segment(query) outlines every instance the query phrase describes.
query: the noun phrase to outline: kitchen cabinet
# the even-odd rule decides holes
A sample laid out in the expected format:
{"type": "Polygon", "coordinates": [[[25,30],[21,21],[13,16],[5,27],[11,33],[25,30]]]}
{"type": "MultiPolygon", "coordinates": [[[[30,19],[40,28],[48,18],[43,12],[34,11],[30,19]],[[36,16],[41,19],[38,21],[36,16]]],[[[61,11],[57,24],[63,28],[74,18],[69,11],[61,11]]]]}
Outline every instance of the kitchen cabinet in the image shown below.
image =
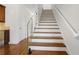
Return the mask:
{"type": "Polygon", "coordinates": [[[0,4],[0,22],[5,22],[5,6],[4,6],[0,4]]]}

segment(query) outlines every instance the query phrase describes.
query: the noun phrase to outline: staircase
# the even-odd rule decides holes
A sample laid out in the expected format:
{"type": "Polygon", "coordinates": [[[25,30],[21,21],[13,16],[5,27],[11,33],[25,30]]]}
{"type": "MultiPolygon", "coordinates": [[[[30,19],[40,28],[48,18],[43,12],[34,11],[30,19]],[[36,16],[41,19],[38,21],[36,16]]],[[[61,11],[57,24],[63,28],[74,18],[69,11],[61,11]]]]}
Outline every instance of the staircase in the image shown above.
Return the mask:
{"type": "Polygon", "coordinates": [[[30,45],[31,51],[32,49],[32,55],[67,55],[66,50],[66,46],[64,45],[64,41],[62,37],[62,35],[60,31],[59,27],[55,19],[51,10],[43,10],[40,21],[38,25],[37,27],[36,25],[35,31],[33,33],[32,39],[32,43],[30,45]]]}

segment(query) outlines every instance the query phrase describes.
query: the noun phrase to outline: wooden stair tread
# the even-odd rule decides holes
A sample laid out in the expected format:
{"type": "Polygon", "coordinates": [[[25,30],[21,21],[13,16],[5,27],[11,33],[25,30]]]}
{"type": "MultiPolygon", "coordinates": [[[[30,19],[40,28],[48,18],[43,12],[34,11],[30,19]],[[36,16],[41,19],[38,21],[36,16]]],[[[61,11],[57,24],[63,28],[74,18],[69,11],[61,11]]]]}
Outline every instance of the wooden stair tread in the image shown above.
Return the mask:
{"type": "Polygon", "coordinates": [[[45,17],[46,18],[42,18],[42,19],[38,21],[41,22],[58,22],[56,20],[52,18],[53,19],[48,19],[45,17]]]}
{"type": "Polygon", "coordinates": [[[62,40],[64,38],[60,37],[43,37],[37,36],[33,36],[32,39],[56,39],[60,40],[58,39],[62,40]]]}
{"type": "Polygon", "coordinates": [[[32,50],[32,54],[30,55],[69,55],[65,52],[67,51],[44,51],[36,50],[32,50]]]}
{"type": "Polygon", "coordinates": [[[53,34],[61,34],[61,32],[32,32],[35,33],[42,33],[53,34]]]}
{"type": "Polygon", "coordinates": [[[47,24],[40,24],[37,26],[59,26],[55,24],[52,25],[48,24],[47,24]]]}
{"type": "Polygon", "coordinates": [[[58,23],[56,22],[38,22],[41,23],[58,23]]]}
{"type": "Polygon", "coordinates": [[[34,43],[36,42],[32,43],[31,42],[30,46],[46,46],[49,47],[47,46],[52,47],[64,47],[66,46],[62,43],[34,43]]]}
{"type": "Polygon", "coordinates": [[[58,28],[34,28],[37,29],[60,29],[58,28]]]}

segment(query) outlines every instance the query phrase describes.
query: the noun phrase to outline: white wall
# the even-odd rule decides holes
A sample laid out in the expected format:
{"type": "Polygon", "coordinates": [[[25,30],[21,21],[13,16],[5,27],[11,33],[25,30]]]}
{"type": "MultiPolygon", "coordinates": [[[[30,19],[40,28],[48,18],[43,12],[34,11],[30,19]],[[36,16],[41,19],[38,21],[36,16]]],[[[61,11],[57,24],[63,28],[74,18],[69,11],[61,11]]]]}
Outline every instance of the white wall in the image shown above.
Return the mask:
{"type": "Polygon", "coordinates": [[[53,8],[53,11],[56,19],[60,27],[60,29],[61,29],[63,36],[64,37],[65,44],[68,50],[69,54],[79,54],[79,38],[76,39],[75,37],[75,35],[79,33],[79,20],[78,19],[79,19],[79,16],[78,15],[79,15],[78,11],[79,12],[79,5],[55,5],[55,7],[53,8]],[[72,26],[78,33],[75,33],[74,31],[68,23],[69,22],[72,26]],[[63,17],[64,16],[66,18],[67,21],[65,21],[65,19],[63,17]],[[63,14],[61,15],[61,13],[63,14]],[[59,12],[59,11],[61,11],[59,12]],[[60,13],[60,12],[62,12],[60,13]],[[62,15],[64,15],[62,16],[62,15]],[[67,21],[69,21],[67,22],[67,21]]]}
{"type": "Polygon", "coordinates": [[[43,4],[43,9],[52,9],[52,5],[50,4],[43,4]]]}
{"type": "Polygon", "coordinates": [[[12,44],[17,43],[19,42],[19,25],[18,27],[19,23],[19,19],[18,21],[19,17],[19,13],[18,8],[19,10],[19,5],[15,4],[14,5],[12,4],[8,5],[6,5],[6,18],[5,16],[6,24],[8,24],[10,27],[10,43],[14,43],[12,44]]]}
{"type": "MultiPolygon", "coordinates": [[[[10,44],[16,44],[19,43],[21,40],[27,37],[27,24],[30,19],[32,20],[31,18],[33,16],[33,20],[35,20],[34,22],[34,26],[36,22],[35,21],[38,20],[38,19],[40,16],[39,15],[42,12],[38,13],[38,10],[40,10],[41,11],[42,8],[40,7],[41,5],[28,5],[27,4],[25,5],[25,4],[6,4],[5,6],[6,6],[6,24],[8,24],[10,26],[10,44]],[[36,18],[36,15],[35,12],[37,13],[37,18],[36,18]],[[39,9],[38,8],[39,7],[39,9]],[[39,17],[38,16],[39,16],[39,17]]],[[[31,31],[31,29],[30,30],[31,26],[29,25],[30,28],[29,29],[30,31],[31,31]]]]}
{"type": "MultiPolygon", "coordinates": [[[[26,6],[25,4],[26,8],[30,13],[30,18],[32,18],[33,22],[33,28],[34,26],[33,31],[34,31],[35,26],[38,25],[38,21],[39,22],[42,10],[42,5],[34,4],[26,4],[26,6]]],[[[29,25],[29,29],[31,28],[29,25]]],[[[28,31],[30,32],[31,30],[28,31]]],[[[30,20],[30,19],[29,18],[29,20],[30,20]]],[[[31,25],[31,24],[30,23],[30,25],[31,25]]]]}
{"type": "Polygon", "coordinates": [[[78,21],[79,17],[79,5],[75,4],[77,5],[73,4],[75,5],[71,4],[73,5],[57,5],[60,10],[70,23],[76,30],[77,31],[79,32],[79,19],[78,21]]]}

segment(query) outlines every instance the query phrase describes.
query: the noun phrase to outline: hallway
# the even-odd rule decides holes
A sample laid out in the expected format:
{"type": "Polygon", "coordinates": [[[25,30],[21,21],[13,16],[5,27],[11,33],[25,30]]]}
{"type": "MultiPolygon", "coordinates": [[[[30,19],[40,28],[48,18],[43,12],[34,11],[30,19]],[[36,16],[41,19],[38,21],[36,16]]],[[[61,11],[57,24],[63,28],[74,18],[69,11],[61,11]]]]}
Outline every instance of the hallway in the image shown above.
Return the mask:
{"type": "Polygon", "coordinates": [[[32,51],[32,55],[67,55],[66,49],[66,45],[65,47],[64,42],[61,31],[60,30],[56,20],[53,14],[52,10],[43,10],[42,13],[41,18],[33,33],[32,38],[32,43],[30,43],[30,45],[29,49],[30,47],[32,51]]]}

